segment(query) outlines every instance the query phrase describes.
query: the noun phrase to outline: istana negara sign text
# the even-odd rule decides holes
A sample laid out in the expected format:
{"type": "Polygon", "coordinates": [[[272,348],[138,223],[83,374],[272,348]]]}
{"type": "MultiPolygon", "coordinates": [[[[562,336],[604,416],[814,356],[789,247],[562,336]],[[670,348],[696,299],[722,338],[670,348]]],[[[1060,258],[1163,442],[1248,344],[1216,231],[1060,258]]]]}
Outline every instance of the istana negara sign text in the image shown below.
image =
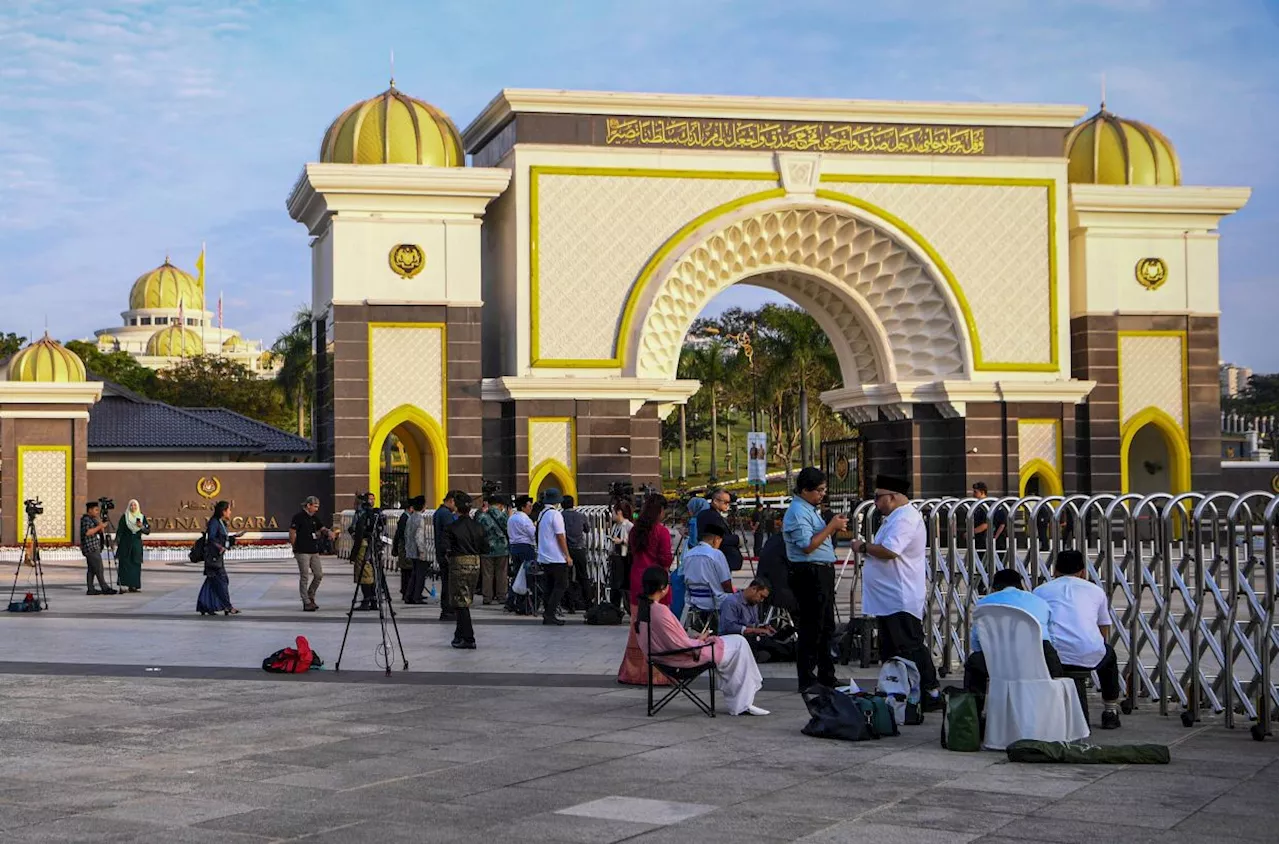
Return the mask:
{"type": "Polygon", "coordinates": [[[937,155],[981,155],[985,149],[985,129],[972,127],[925,126],[779,122],[722,119],[606,118],[606,145],[676,147],[698,149],[750,150],[937,155]]]}

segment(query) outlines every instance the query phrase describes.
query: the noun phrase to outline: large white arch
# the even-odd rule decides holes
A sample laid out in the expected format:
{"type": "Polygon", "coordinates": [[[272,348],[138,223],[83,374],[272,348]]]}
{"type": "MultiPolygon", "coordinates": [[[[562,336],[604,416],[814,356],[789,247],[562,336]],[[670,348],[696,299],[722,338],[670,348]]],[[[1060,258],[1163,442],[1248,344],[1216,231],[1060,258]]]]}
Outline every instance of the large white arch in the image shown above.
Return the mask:
{"type": "Polygon", "coordinates": [[[799,199],[781,198],[752,204],[707,222],[674,247],[638,293],[636,316],[624,338],[625,374],[641,378],[674,378],[684,337],[699,312],[717,293],[738,282],[761,284],[788,295],[817,318],[837,349],[846,388],[866,383],[868,350],[875,359],[875,382],[929,382],[968,378],[973,370],[973,354],[962,311],[941,270],[909,236],[867,210],[820,197],[799,199]]]}

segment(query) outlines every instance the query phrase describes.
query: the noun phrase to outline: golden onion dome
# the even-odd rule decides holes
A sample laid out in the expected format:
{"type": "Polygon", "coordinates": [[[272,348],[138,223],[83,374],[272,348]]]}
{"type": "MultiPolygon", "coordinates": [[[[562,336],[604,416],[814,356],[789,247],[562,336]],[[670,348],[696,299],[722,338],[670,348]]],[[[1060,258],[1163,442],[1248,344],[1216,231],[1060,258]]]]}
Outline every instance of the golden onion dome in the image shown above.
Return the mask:
{"type": "Polygon", "coordinates": [[[203,342],[200,335],[190,329],[180,325],[171,325],[155,332],[148,340],[146,348],[146,355],[162,357],[172,357],[202,355],[204,351],[203,342]]]}
{"type": "Polygon", "coordinates": [[[131,288],[129,300],[129,310],[176,309],[180,306],[198,311],[202,308],[202,291],[196,278],[171,264],[167,256],[163,264],[139,277],[131,288]]]}
{"type": "Polygon", "coordinates": [[[1075,126],[1067,136],[1068,182],[1120,185],[1160,185],[1171,186],[1181,184],[1180,164],[1172,143],[1160,132],[1147,124],[1119,117],[1106,110],[1104,103],[1098,112],[1075,126]]]}
{"type": "Polygon", "coordinates": [[[241,351],[247,347],[246,343],[242,338],[235,336],[226,338],[221,347],[224,352],[234,352],[241,351]]]}
{"type": "Polygon", "coordinates": [[[16,353],[9,361],[7,372],[8,380],[26,382],[67,383],[87,381],[86,367],[80,357],[49,337],[46,331],[44,337],[16,353]]]}
{"type": "Polygon", "coordinates": [[[325,133],[320,154],[320,162],[347,164],[414,164],[436,166],[463,166],[465,162],[461,139],[457,128],[446,114],[428,103],[406,95],[396,89],[393,81],[390,87],[379,95],[351,106],[336,118],[325,133]]]}
{"type": "Polygon", "coordinates": [[[115,336],[105,332],[97,337],[97,344],[101,346],[111,346],[119,342],[115,336]]]}

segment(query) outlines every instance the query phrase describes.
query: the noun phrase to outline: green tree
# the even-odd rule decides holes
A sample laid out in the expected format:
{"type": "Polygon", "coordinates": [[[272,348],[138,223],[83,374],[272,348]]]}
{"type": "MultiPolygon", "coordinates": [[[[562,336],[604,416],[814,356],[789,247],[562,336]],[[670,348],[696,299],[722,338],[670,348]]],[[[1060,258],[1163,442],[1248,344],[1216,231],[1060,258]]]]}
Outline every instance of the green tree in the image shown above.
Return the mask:
{"type": "Polygon", "coordinates": [[[185,359],[172,368],[159,372],[153,397],[173,405],[183,407],[221,407],[286,430],[293,427],[294,419],[275,383],[258,377],[242,364],[222,357],[205,355],[185,359]]]}
{"type": "Polygon", "coordinates": [[[286,403],[296,413],[296,431],[299,436],[308,436],[307,425],[310,418],[311,400],[314,390],[315,367],[314,348],[312,338],[312,316],[310,307],[303,305],[295,312],[293,325],[278,337],[271,349],[281,359],[275,380],[284,395],[286,403]]]}
{"type": "Polygon", "coordinates": [[[709,481],[714,482],[718,479],[717,470],[718,394],[730,376],[727,345],[716,337],[702,344],[688,349],[690,376],[700,381],[702,386],[700,392],[705,391],[710,411],[711,448],[709,481]]]}
{"type": "Polygon", "coordinates": [[[20,336],[12,332],[0,333],[0,359],[4,359],[12,356],[27,344],[27,338],[24,336],[20,336]]]}
{"type": "Polygon", "coordinates": [[[1280,383],[1280,374],[1258,374],[1250,376],[1247,386],[1237,396],[1224,400],[1225,409],[1246,416],[1274,416],[1277,412],[1277,400],[1280,383]]]}
{"type": "Polygon", "coordinates": [[[776,387],[787,383],[795,386],[797,402],[797,425],[800,435],[801,460],[804,465],[811,465],[810,436],[816,428],[816,420],[811,419],[809,400],[811,390],[826,390],[837,386],[841,380],[838,360],[830,340],[812,317],[798,308],[767,304],[758,314],[761,337],[759,345],[764,353],[766,367],[776,387]]]}
{"type": "Polygon", "coordinates": [[[88,372],[144,396],[154,398],[157,376],[154,371],[138,363],[135,357],[127,352],[119,351],[102,352],[95,344],[83,341],[74,340],[66,343],[66,348],[78,355],[84,363],[88,372]]]}

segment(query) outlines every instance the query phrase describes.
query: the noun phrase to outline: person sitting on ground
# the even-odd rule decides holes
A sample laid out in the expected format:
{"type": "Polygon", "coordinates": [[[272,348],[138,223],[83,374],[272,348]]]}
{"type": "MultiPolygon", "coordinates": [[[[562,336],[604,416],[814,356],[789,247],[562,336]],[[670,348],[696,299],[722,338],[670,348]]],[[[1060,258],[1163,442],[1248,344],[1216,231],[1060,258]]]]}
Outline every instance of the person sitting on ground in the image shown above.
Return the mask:
{"type": "Polygon", "coordinates": [[[769,599],[772,589],[770,581],[758,575],[745,589],[726,596],[719,608],[719,635],[741,634],[747,641],[758,663],[794,658],[793,649],[780,640],[784,638],[774,626],[761,624],[759,614],[760,606],[769,599]]]}
{"type": "Polygon", "coordinates": [[[1101,720],[1102,729],[1120,728],[1119,706],[1120,686],[1118,662],[1114,648],[1108,642],[1111,627],[1110,604],[1105,591],[1087,579],[1085,560],[1080,550],[1060,550],[1054,564],[1054,579],[1038,587],[1033,593],[1048,604],[1051,613],[1053,642],[1064,671],[1097,671],[1104,707],[1101,720]]]}
{"type": "Polygon", "coordinates": [[[699,627],[710,625],[712,617],[727,594],[733,591],[732,577],[726,558],[720,549],[725,530],[713,521],[699,527],[699,544],[684,554],[682,564],[687,599],[693,609],[699,612],[696,618],[699,627]]]}
{"type": "Polygon", "coordinates": [[[693,667],[712,660],[720,680],[726,709],[730,715],[768,715],[769,711],[754,705],[754,697],[762,686],[762,679],[748,643],[741,635],[715,636],[706,631],[692,639],[662,600],[669,591],[669,575],[665,569],[653,565],[642,574],[643,594],[639,602],[633,629],[637,642],[645,655],[695,647],[697,651],[658,658],[661,664],[672,667],[693,667]]]}
{"type": "MultiPolygon", "coordinates": [[[[1040,597],[1024,589],[1022,575],[1015,569],[1007,568],[996,572],[991,581],[991,593],[978,599],[977,607],[994,605],[1011,606],[1028,612],[1039,622],[1042,634],[1044,657],[1051,677],[1058,678],[1064,676],[1061,662],[1052,640],[1052,612],[1048,603],[1040,597]]],[[[976,624],[970,632],[970,654],[965,664],[964,686],[969,692],[986,695],[989,676],[976,624]]]]}

